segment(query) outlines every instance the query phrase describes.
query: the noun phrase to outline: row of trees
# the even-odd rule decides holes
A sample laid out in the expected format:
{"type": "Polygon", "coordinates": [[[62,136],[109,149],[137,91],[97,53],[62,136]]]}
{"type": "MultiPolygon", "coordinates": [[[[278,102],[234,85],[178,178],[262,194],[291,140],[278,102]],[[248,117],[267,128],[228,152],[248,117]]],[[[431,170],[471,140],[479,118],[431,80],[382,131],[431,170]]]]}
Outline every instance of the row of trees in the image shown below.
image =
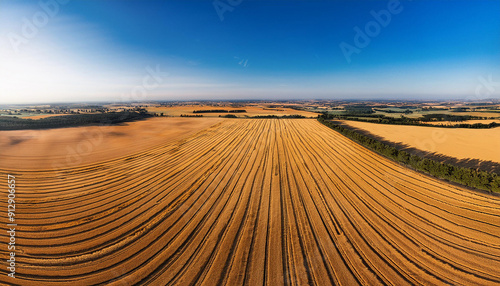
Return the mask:
{"type": "Polygon", "coordinates": [[[246,113],[246,110],[232,110],[216,109],[212,109],[210,110],[194,110],[193,113],[246,113]]]}
{"type": "Polygon", "coordinates": [[[412,110],[408,109],[404,110],[403,112],[399,111],[392,110],[388,109],[379,109],[375,108],[372,110],[386,113],[397,113],[412,114],[413,112],[412,110]]]}
{"type": "Polygon", "coordinates": [[[280,116],[274,115],[259,115],[257,116],[253,116],[250,118],[273,118],[280,119],[278,118],[287,119],[305,118],[307,117],[300,115],[284,115],[280,116]]]}
{"type": "Polygon", "coordinates": [[[203,117],[203,115],[199,114],[193,114],[195,115],[189,114],[181,114],[180,117],[203,117]]]}
{"type": "Polygon", "coordinates": [[[421,119],[423,121],[463,121],[473,119],[479,119],[481,118],[477,117],[466,115],[465,116],[461,115],[441,114],[442,113],[436,114],[438,113],[434,114],[424,114],[421,119]]]}
{"type": "MultiPolygon", "coordinates": [[[[455,124],[451,125],[445,124],[436,125],[427,123],[425,122],[434,121],[429,119],[432,117],[429,117],[423,120],[418,118],[410,118],[403,116],[399,118],[390,117],[382,115],[368,115],[358,116],[351,114],[343,114],[339,115],[322,113],[321,117],[325,119],[343,119],[348,120],[375,123],[383,124],[402,125],[425,126],[433,127],[454,128],[486,129],[493,128],[500,126],[500,124],[495,122],[487,123],[489,124],[477,123],[472,124],[466,123],[455,124]]],[[[466,119],[481,119],[483,118],[469,117],[466,119]]]]}
{"type": "Polygon", "coordinates": [[[405,165],[434,176],[443,179],[470,187],[493,192],[500,192],[500,176],[495,173],[486,172],[439,162],[431,159],[421,157],[396,148],[350,129],[345,128],[340,125],[327,121],[323,116],[317,119],[325,125],[335,130],[361,144],[385,156],[405,165]]]}
{"type": "MultiPolygon", "coordinates": [[[[305,118],[305,116],[299,115],[285,115],[281,116],[273,115],[257,115],[259,116],[255,116],[249,117],[250,116],[245,116],[245,118],[256,118],[273,119],[271,118],[278,119],[282,118],[284,119],[289,118],[287,119],[301,118],[305,118]]],[[[219,117],[230,118],[239,118],[233,114],[228,114],[226,115],[219,115],[219,117]]]]}
{"type": "Polygon", "coordinates": [[[45,129],[54,128],[71,127],[95,125],[108,125],[139,120],[151,117],[153,116],[143,110],[139,111],[111,112],[107,113],[87,114],[81,114],[57,116],[50,117],[33,120],[34,119],[25,119],[14,117],[0,117],[0,130],[11,130],[34,129],[45,129]]]}
{"type": "Polygon", "coordinates": [[[371,114],[375,113],[372,107],[363,105],[355,105],[351,106],[347,106],[344,108],[347,114],[371,114]]]}

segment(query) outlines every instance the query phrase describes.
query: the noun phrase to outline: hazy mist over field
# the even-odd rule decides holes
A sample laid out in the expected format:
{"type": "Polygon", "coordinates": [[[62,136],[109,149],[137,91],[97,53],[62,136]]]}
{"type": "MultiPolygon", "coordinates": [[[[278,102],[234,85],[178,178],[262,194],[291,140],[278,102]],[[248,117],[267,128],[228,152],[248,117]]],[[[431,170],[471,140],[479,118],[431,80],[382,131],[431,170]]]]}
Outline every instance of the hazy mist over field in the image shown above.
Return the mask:
{"type": "Polygon", "coordinates": [[[500,16],[500,2],[496,1],[285,1],[234,1],[232,5],[219,1],[148,1],[107,2],[67,1],[2,1],[0,5],[0,103],[22,103],[104,101],[219,99],[274,99],[483,99],[500,96],[500,16]]]}

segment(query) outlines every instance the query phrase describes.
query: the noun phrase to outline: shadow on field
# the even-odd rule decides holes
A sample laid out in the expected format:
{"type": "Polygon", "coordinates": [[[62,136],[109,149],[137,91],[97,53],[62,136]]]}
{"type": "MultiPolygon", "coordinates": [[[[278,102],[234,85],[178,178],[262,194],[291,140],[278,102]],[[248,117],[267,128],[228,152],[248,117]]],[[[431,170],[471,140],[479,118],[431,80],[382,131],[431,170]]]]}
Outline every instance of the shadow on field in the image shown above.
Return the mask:
{"type": "Polygon", "coordinates": [[[32,138],[18,137],[11,137],[10,140],[9,145],[12,146],[17,145],[21,143],[30,139],[32,138]]]}

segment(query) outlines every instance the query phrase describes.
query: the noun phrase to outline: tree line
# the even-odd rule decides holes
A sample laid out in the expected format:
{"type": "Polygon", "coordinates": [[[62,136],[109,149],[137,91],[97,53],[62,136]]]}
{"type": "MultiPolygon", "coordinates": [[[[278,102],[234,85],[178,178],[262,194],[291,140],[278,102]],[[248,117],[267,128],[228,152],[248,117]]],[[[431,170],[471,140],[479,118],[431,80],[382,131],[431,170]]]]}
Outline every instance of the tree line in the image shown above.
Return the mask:
{"type": "Polygon", "coordinates": [[[246,110],[232,110],[216,109],[212,109],[210,110],[194,110],[193,113],[246,113],[246,110]]]}
{"type": "Polygon", "coordinates": [[[43,129],[56,128],[71,127],[95,125],[108,125],[139,120],[151,117],[153,116],[143,110],[139,111],[134,111],[114,112],[91,114],[81,114],[56,116],[38,119],[26,119],[14,117],[0,117],[0,130],[12,130],[35,129],[43,129]]]}
{"type": "MultiPolygon", "coordinates": [[[[245,116],[245,118],[249,118],[266,119],[291,119],[302,118],[306,118],[305,116],[299,115],[285,115],[281,116],[273,115],[258,115],[256,116],[245,116]]],[[[238,117],[232,114],[228,114],[223,116],[221,115],[219,115],[219,117],[230,118],[238,118],[238,117]]]]}
{"type": "Polygon", "coordinates": [[[373,108],[374,111],[377,111],[387,113],[397,113],[412,114],[413,112],[412,110],[408,109],[407,109],[403,111],[398,111],[387,109],[381,109],[373,108]]]}
{"type": "Polygon", "coordinates": [[[300,115],[284,115],[280,116],[274,115],[256,115],[258,116],[253,116],[249,118],[265,118],[288,119],[305,118],[307,117],[300,115]]]}
{"type": "Polygon", "coordinates": [[[488,129],[500,126],[500,123],[492,122],[487,124],[481,123],[473,123],[475,124],[464,123],[449,125],[442,124],[438,125],[426,123],[434,120],[431,118],[442,118],[443,122],[446,119],[451,119],[445,121],[462,121],[457,119],[459,118],[463,120],[476,119],[483,119],[482,117],[464,116],[453,116],[445,115],[449,117],[441,116],[437,114],[432,114],[424,115],[424,118],[410,118],[403,116],[399,118],[392,117],[388,117],[384,115],[372,114],[367,115],[351,114],[331,114],[323,113],[320,117],[327,119],[343,119],[347,120],[382,124],[401,125],[426,126],[431,127],[454,128],[488,129]],[[374,119],[367,119],[372,118],[374,119]]]}
{"type": "Polygon", "coordinates": [[[191,114],[181,114],[180,117],[203,117],[203,115],[199,114],[193,114],[195,115],[191,114]]]}

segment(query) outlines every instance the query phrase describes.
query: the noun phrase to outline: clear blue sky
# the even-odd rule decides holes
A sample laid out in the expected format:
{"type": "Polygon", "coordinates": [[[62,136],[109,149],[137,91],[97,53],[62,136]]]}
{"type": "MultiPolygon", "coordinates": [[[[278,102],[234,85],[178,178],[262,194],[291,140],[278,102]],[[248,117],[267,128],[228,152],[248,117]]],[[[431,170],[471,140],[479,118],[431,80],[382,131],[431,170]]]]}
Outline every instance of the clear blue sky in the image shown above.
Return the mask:
{"type": "Polygon", "coordinates": [[[249,1],[87,1],[73,0],[65,4],[42,6],[37,2],[1,0],[0,5],[0,61],[0,82],[1,102],[88,101],[96,100],[113,101],[132,99],[156,100],[209,99],[379,99],[462,99],[474,97],[481,80],[490,77],[499,85],[489,89],[493,98],[500,94],[500,1],[489,1],[395,1],[249,1]],[[368,45],[356,45],[357,26],[365,35],[368,24],[368,45]],[[373,12],[391,16],[382,25],[375,20],[373,12]],[[149,85],[144,89],[144,79],[157,69],[156,80],[145,80],[149,85]],[[342,46],[357,50],[347,56],[342,46]],[[28,25],[34,25],[37,31],[28,30],[28,25]]]}

